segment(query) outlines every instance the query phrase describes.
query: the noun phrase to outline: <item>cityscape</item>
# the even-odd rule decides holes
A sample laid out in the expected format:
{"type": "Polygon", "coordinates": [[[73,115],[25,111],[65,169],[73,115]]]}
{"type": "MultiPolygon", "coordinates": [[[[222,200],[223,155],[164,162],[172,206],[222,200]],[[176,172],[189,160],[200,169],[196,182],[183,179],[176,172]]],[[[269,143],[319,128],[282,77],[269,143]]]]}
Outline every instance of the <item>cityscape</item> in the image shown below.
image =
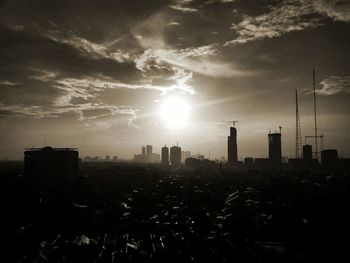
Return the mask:
{"type": "Polygon", "coordinates": [[[350,1],[337,0],[149,0],[145,1],[105,0],[43,1],[5,0],[0,2],[0,206],[1,262],[32,263],[139,263],[168,262],[172,263],[233,262],[274,263],[349,262],[350,208],[350,48],[350,1]]]}

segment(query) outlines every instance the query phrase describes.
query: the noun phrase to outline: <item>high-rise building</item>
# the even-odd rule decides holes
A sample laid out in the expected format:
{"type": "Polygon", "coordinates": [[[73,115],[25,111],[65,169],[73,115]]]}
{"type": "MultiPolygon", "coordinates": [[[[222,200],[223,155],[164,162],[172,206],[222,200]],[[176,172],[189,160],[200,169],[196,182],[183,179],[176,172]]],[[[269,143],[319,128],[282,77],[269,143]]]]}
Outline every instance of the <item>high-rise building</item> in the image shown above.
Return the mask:
{"type": "Polygon", "coordinates": [[[144,163],[159,163],[160,159],[160,155],[152,152],[152,145],[145,145],[147,146],[142,146],[142,150],[141,154],[135,154],[134,156],[134,160],[135,162],[144,163]]]}
{"type": "Polygon", "coordinates": [[[237,131],[235,127],[230,127],[230,136],[228,136],[228,162],[229,164],[233,164],[237,163],[238,158],[237,153],[237,131]]]}
{"type": "Polygon", "coordinates": [[[146,145],[146,153],[147,155],[151,155],[152,153],[152,145],[146,145]]]}
{"type": "Polygon", "coordinates": [[[181,164],[181,147],[177,146],[172,146],[170,149],[170,161],[172,165],[177,165],[181,164]]]}
{"type": "Polygon", "coordinates": [[[79,159],[78,154],[78,150],[74,148],[59,148],[46,147],[42,148],[28,148],[24,153],[24,173],[26,178],[37,185],[50,188],[69,186],[73,182],[74,177],[78,175],[79,159]]]}
{"type": "Polygon", "coordinates": [[[164,164],[168,165],[169,163],[169,148],[167,146],[163,146],[165,147],[162,147],[161,152],[161,160],[162,164],[164,164]]]}
{"type": "Polygon", "coordinates": [[[313,156],[312,149],[312,145],[303,145],[303,158],[304,160],[308,160],[308,161],[312,160],[312,154],[313,156]]]}
{"type": "Polygon", "coordinates": [[[281,164],[282,160],[282,156],[281,139],[281,133],[280,133],[274,132],[276,133],[269,133],[268,135],[269,153],[269,160],[270,164],[274,165],[278,165],[281,164]]]}

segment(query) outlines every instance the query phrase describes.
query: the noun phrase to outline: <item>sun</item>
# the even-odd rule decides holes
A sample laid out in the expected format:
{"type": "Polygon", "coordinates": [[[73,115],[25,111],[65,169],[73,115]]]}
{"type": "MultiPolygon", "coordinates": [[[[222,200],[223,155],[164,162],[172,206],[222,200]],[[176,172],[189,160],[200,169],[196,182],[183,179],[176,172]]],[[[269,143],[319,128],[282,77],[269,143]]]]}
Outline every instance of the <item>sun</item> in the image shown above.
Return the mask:
{"type": "Polygon", "coordinates": [[[186,99],[179,97],[168,97],[170,98],[166,98],[162,101],[161,102],[159,110],[159,114],[161,119],[167,128],[180,128],[184,127],[188,124],[190,113],[190,107],[186,99]]]}

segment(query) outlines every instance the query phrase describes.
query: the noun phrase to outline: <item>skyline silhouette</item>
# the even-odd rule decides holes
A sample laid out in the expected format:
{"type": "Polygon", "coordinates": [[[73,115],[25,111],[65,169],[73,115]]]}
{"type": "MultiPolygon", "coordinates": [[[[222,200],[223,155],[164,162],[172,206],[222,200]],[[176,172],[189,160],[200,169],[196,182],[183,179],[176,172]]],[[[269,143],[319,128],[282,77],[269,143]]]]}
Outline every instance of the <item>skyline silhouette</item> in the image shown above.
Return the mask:
{"type": "Polygon", "coordinates": [[[67,263],[164,263],[240,262],[271,263],[347,262],[350,230],[350,70],[350,0],[43,0],[0,0],[0,204],[1,262],[36,263],[62,262],[67,263]]]}

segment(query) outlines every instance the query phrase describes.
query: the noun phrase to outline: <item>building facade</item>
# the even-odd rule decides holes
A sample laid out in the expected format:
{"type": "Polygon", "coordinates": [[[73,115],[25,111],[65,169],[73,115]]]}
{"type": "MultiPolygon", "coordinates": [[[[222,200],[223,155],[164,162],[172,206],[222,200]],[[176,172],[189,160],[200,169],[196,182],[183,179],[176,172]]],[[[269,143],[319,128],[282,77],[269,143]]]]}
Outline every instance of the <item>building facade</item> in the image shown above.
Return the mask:
{"type": "Polygon", "coordinates": [[[177,146],[172,146],[170,149],[170,161],[172,165],[180,165],[181,163],[181,147],[177,146]]]}
{"type": "Polygon", "coordinates": [[[161,152],[161,163],[164,164],[168,165],[169,163],[169,148],[167,146],[163,146],[165,147],[162,147],[161,152]]]}

